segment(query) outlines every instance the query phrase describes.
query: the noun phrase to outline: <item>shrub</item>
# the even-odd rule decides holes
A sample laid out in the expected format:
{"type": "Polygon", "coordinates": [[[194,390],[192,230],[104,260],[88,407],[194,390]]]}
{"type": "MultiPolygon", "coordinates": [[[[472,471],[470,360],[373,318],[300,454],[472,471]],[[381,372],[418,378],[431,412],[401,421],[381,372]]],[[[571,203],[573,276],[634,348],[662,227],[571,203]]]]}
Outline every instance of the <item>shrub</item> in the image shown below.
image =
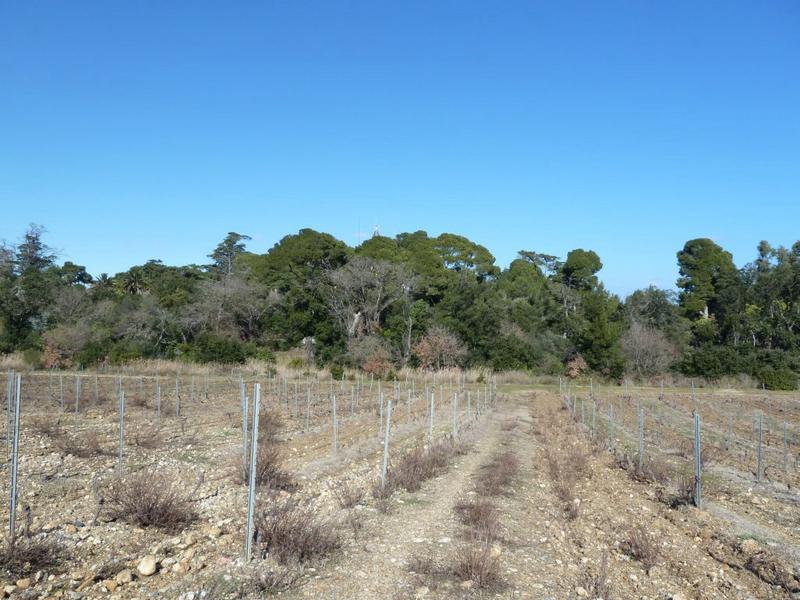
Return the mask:
{"type": "MultiPolygon", "coordinates": [[[[284,460],[280,447],[273,443],[265,442],[257,445],[255,481],[257,485],[279,490],[292,491],[297,487],[293,477],[283,468],[284,460]]],[[[242,483],[249,482],[250,463],[248,459],[242,467],[242,483]]]]}
{"type": "Polygon", "coordinates": [[[463,454],[468,451],[469,446],[462,442],[458,442],[451,437],[435,442],[428,447],[420,446],[413,447],[400,456],[387,474],[387,486],[390,479],[393,489],[403,488],[410,492],[419,490],[423,482],[437,475],[445,470],[454,456],[463,454]]]}
{"type": "Polygon", "coordinates": [[[285,425],[283,417],[278,410],[262,406],[259,414],[258,439],[259,444],[267,442],[276,442],[285,425]]]}
{"type": "Polygon", "coordinates": [[[196,520],[197,516],[192,506],[191,497],[194,492],[187,495],[183,492],[183,484],[173,476],[150,469],[145,469],[138,472],[116,477],[107,490],[103,500],[111,517],[142,527],[153,527],[167,531],[176,531],[196,520]]]}
{"type": "Polygon", "coordinates": [[[630,531],[621,546],[622,551],[629,556],[642,564],[648,574],[655,565],[659,555],[659,546],[649,535],[644,527],[640,525],[630,531]]]}
{"type": "Polygon", "coordinates": [[[341,380],[344,376],[344,366],[337,364],[330,364],[329,369],[331,376],[334,380],[341,380]]]}
{"type": "Polygon", "coordinates": [[[12,540],[8,538],[0,548],[0,573],[4,572],[8,575],[14,577],[22,577],[46,569],[52,569],[62,563],[65,557],[62,546],[48,540],[38,540],[26,537],[22,538],[18,537],[12,540]]]}
{"type": "Polygon", "coordinates": [[[141,448],[148,449],[155,449],[161,446],[163,442],[160,432],[157,430],[141,430],[134,433],[133,440],[135,445],[141,448]]]}
{"type": "Polygon", "coordinates": [[[516,455],[510,451],[506,451],[496,456],[486,465],[484,465],[478,478],[476,487],[479,494],[483,495],[494,496],[505,493],[507,487],[511,485],[518,469],[518,461],[516,455]]]}
{"type": "Polygon", "coordinates": [[[183,345],[182,349],[187,357],[192,361],[201,363],[212,362],[231,364],[236,363],[240,364],[244,363],[246,358],[245,349],[242,343],[238,340],[205,333],[198,336],[189,344],[183,345]]]}
{"type": "Polygon", "coordinates": [[[690,505],[694,504],[694,478],[689,476],[682,475],[677,478],[673,484],[671,492],[667,493],[661,492],[661,500],[672,508],[677,508],[681,506],[690,505]]]}
{"type": "Polygon", "coordinates": [[[41,351],[35,348],[29,348],[24,350],[22,354],[23,360],[27,366],[37,369],[42,368],[42,361],[43,355],[41,351]]]}
{"type": "Polygon", "coordinates": [[[60,426],[60,420],[54,421],[46,416],[38,416],[30,420],[30,425],[33,431],[42,436],[52,437],[61,433],[60,426]]]}
{"type": "Polygon", "coordinates": [[[282,500],[271,499],[256,512],[254,523],[254,537],[259,555],[264,559],[268,554],[282,564],[289,564],[308,561],[326,556],[341,546],[341,540],[339,534],[329,521],[320,519],[314,510],[307,504],[301,504],[291,499],[282,500]]]}
{"type": "Polygon", "coordinates": [[[775,369],[763,369],[758,377],[766,389],[773,390],[777,390],[792,391],[797,389],[798,385],[798,377],[796,373],[787,368],[779,368],[775,369]]]}
{"type": "Polygon", "coordinates": [[[581,585],[586,591],[590,599],[595,599],[612,600],[614,594],[614,590],[609,580],[608,569],[608,554],[604,552],[596,572],[586,570],[581,579],[581,585]]]}
{"type": "MultiPolygon", "coordinates": [[[[256,568],[252,573],[250,579],[251,586],[258,595],[258,597],[263,597],[263,595],[273,595],[282,593],[297,587],[302,583],[303,575],[301,571],[291,566],[285,567],[280,567],[272,566],[268,568],[256,568]]],[[[206,600],[206,596],[202,596],[206,600]]]]}
{"type": "Polygon", "coordinates": [[[456,576],[463,580],[470,580],[477,588],[486,588],[495,586],[500,583],[498,558],[493,552],[491,547],[487,544],[478,544],[470,547],[462,554],[453,571],[456,576]]]}
{"type": "Polygon", "coordinates": [[[387,472],[386,480],[384,482],[381,478],[377,478],[373,484],[372,489],[372,496],[376,501],[378,510],[383,513],[389,512],[391,506],[389,500],[396,490],[396,480],[387,472]]]}
{"type": "Polygon", "coordinates": [[[496,505],[490,501],[485,499],[477,499],[471,501],[461,502],[456,505],[455,509],[464,525],[470,528],[470,537],[483,542],[490,542],[496,539],[499,535],[499,511],[496,505]]]}
{"type": "Polygon", "coordinates": [[[345,480],[341,480],[330,484],[329,487],[340,508],[345,509],[353,508],[363,501],[365,494],[365,490],[351,482],[345,480]]]}
{"type": "Polygon", "coordinates": [[[304,370],[306,366],[306,361],[302,358],[296,357],[289,360],[287,364],[287,368],[294,370],[304,370]]]}
{"type": "Polygon", "coordinates": [[[91,458],[106,455],[110,455],[111,451],[104,448],[99,435],[95,430],[86,430],[75,435],[69,434],[58,428],[54,428],[52,434],[57,449],[63,454],[69,454],[79,458],[91,458]]]}

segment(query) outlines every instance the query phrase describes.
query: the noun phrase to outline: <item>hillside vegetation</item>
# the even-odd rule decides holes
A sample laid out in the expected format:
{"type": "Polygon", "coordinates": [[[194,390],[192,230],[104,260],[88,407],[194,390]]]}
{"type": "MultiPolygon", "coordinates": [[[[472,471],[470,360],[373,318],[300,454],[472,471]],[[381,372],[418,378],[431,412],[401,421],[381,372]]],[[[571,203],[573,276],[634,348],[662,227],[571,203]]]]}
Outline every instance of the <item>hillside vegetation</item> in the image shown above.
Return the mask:
{"type": "Polygon", "coordinates": [[[295,360],[339,368],[352,366],[383,377],[404,366],[435,368],[457,365],[503,370],[522,369],[541,374],[591,374],[616,380],[626,375],[644,379],[670,373],[713,379],[745,373],[772,389],[795,389],[800,365],[800,241],[790,249],[759,243],[756,261],[738,269],[729,253],[709,239],[692,239],[677,253],[680,294],[652,287],[634,292],[625,301],[607,291],[597,276],[603,262],[592,250],[574,249],[564,258],[524,250],[503,270],[488,249],[460,235],[447,233],[431,238],[424,230],[390,237],[376,236],[353,248],[328,234],[306,229],[283,238],[264,255],[247,251],[247,236],[231,232],[210,252],[208,265],[169,266],[156,259],[114,275],[88,273],[85,267],[69,261],[61,263],[43,239],[44,229],[32,224],[19,243],[0,246],[0,353],[21,352],[32,367],[84,368],[100,363],[119,363],[138,358],[172,358],[200,362],[238,363],[250,357],[268,359],[277,351],[301,349],[303,357],[295,360]]]}

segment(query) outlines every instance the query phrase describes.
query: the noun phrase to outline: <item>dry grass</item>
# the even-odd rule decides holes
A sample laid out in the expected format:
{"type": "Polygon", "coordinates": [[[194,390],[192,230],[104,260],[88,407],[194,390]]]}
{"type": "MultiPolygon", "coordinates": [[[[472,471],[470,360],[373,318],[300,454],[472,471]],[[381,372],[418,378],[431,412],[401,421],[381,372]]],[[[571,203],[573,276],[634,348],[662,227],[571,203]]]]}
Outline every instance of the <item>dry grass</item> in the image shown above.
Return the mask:
{"type": "Polygon", "coordinates": [[[659,555],[660,549],[656,541],[649,535],[644,527],[640,525],[631,529],[620,547],[624,553],[634,559],[640,562],[648,574],[652,568],[656,565],[659,555]]]}
{"type": "Polygon", "coordinates": [[[500,582],[498,557],[494,554],[489,544],[476,544],[469,547],[460,556],[453,569],[453,574],[463,581],[471,580],[475,587],[484,589],[498,586],[500,582]]]}
{"type": "Polygon", "coordinates": [[[5,573],[9,576],[21,578],[41,570],[50,570],[60,565],[66,559],[62,546],[47,540],[38,540],[26,537],[20,538],[13,540],[6,540],[0,548],[0,573],[5,573]]]}
{"type": "Polygon", "coordinates": [[[112,518],[142,527],[152,527],[171,532],[178,531],[195,520],[197,516],[192,506],[191,498],[194,492],[187,495],[183,490],[184,484],[176,478],[168,474],[149,469],[118,477],[111,483],[101,501],[112,518]]]}
{"type": "Polygon", "coordinates": [[[327,520],[321,519],[311,506],[289,499],[283,500],[273,499],[267,501],[265,506],[260,507],[255,516],[254,538],[257,553],[263,558],[269,555],[283,565],[288,565],[322,558],[341,547],[341,540],[337,529],[327,520]]]}
{"type": "Polygon", "coordinates": [[[507,489],[512,483],[518,471],[519,466],[517,457],[512,451],[506,451],[497,455],[487,464],[482,467],[481,471],[476,483],[476,489],[479,494],[489,496],[495,496],[506,493],[507,489]]]}
{"type": "Polygon", "coordinates": [[[490,542],[499,538],[500,523],[499,520],[499,509],[494,503],[487,499],[480,498],[473,500],[460,502],[454,507],[462,523],[469,528],[469,537],[473,539],[485,542],[490,542]]]}
{"type": "Polygon", "coordinates": [[[350,481],[344,480],[330,483],[329,488],[332,494],[340,508],[345,509],[353,508],[363,502],[365,495],[365,490],[350,481]]]}

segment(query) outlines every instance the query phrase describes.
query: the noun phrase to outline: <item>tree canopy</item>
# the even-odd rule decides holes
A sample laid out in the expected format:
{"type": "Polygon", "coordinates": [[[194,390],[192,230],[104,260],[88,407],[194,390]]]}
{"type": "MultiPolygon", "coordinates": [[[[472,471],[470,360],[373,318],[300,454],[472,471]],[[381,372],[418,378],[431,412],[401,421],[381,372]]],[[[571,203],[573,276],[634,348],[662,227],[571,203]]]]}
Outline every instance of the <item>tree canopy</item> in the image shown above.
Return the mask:
{"type": "Polygon", "coordinates": [[[72,261],[58,262],[57,253],[45,244],[43,226],[31,225],[16,244],[0,244],[0,352],[22,351],[37,366],[84,367],[100,362],[119,362],[139,357],[162,357],[201,361],[242,361],[250,357],[270,358],[273,352],[297,348],[321,364],[349,365],[380,373],[405,365],[436,368],[452,364],[553,374],[589,372],[609,378],[658,376],[669,371],[712,378],[746,373],[773,387],[795,386],[800,365],[800,241],[788,249],[760,241],[754,261],[737,269],[730,253],[708,238],[689,240],[677,254],[679,273],[675,291],[648,287],[621,299],[607,291],[597,276],[604,265],[596,252],[578,247],[564,258],[526,249],[505,268],[500,268],[487,248],[459,234],[443,233],[433,238],[423,231],[373,237],[354,248],[326,233],[308,229],[284,237],[263,255],[247,250],[248,235],[231,231],[209,252],[210,264],[171,266],[154,259],[114,275],[89,273],[85,267],[72,261]]]}

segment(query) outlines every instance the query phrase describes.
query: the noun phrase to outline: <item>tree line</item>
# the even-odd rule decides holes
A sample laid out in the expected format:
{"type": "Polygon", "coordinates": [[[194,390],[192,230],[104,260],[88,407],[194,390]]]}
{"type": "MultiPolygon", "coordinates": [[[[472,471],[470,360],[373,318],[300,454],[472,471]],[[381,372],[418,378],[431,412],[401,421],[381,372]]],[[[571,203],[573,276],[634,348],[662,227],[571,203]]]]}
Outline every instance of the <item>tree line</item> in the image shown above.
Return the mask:
{"type": "Polygon", "coordinates": [[[247,251],[248,236],[231,231],[210,253],[208,263],[173,267],[154,259],[114,275],[88,273],[85,267],[69,261],[61,263],[45,242],[43,227],[31,225],[18,243],[0,245],[0,353],[22,352],[29,364],[46,368],[84,368],[92,365],[158,357],[204,362],[242,363],[250,357],[271,360],[276,351],[301,350],[304,361],[334,368],[354,367],[386,377],[403,365],[431,369],[457,365],[501,370],[520,369],[539,374],[591,374],[615,380],[627,376],[646,379],[672,372],[711,379],[746,374],[775,389],[796,388],[800,362],[800,241],[789,249],[760,242],[755,261],[737,269],[731,254],[709,239],[690,239],[678,253],[678,292],[652,287],[636,291],[623,300],[606,290],[597,276],[603,264],[594,250],[574,249],[563,258],[524,249],[506,269],[499,268],[488,248],[451,232],[432,237],[423,231],[370,238],[354,248],[328,234],[307,228],[283,238],[263,255],[247,251]]]}

